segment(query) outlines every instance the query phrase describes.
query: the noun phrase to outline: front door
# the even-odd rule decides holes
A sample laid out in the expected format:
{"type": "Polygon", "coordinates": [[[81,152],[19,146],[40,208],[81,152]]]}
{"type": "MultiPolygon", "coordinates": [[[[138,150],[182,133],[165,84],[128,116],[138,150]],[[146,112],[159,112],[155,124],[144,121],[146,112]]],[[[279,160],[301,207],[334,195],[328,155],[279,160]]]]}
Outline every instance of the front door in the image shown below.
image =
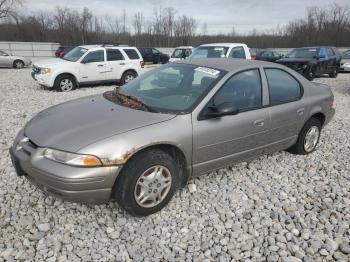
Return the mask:
{"type": "Polygon", "coordinates": [[[235,115],[230,115],[217,118],[198,119],[197,117],[193,117],[193,170],[194,174],[201,174],[227,165],[231,163],[249,158],[260,153],[268,142],[267,139],[270,125],[269,108],[262,108],[262,87],[259,69],[254,69],[241,72],[236,74],[227,81],[214,96],[202,113],[204,115],[209,106],[217,106],[222,103],[229,102],[239,109],[239,113],[235,115]]]}
{"type": "Polygon", "coordinates": [[[105,52],[102,48],[101,50],[92,51],[86,54],[84,58],[82,60],[80,67],[80,82],[98,82],[106,80],[106,71],[105,52]]]}

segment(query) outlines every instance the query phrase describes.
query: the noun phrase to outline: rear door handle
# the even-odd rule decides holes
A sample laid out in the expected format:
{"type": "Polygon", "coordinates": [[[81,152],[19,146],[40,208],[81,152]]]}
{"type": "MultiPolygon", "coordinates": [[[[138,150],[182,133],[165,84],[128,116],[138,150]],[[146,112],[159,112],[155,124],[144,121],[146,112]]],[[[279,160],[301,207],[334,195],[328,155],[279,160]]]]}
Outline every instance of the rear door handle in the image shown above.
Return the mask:
{"type": "Polygon", "coordinates": [[[264,119],[258,119],[260,120],[255,120],[253,123],[254,125],[259,126],[263,126],[264,124],[264,119]]]}
{"type": "Polygon", "coordinates": [[[121,63],[118,65],[125,65],[125,63],[121,63]]]}
{"type": "Polygon", "coordinates": [[[103,67],[105,65],[102,64],[100,64],[96,66],[100,67],[103,67]]]}
{"type": "Polygon", "coordinates": [[[305,108],[301,108],[297,110],[298,115],[301,115],[299,116],[303,115],[305,110],[303,109],[305,108]]]}

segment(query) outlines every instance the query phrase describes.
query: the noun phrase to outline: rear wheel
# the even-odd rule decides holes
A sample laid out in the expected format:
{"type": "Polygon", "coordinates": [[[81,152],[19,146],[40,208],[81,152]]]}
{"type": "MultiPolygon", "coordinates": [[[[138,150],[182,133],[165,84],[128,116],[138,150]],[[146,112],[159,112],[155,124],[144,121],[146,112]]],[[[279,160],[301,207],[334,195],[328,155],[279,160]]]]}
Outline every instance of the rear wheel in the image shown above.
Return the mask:
{"type": "Polygon", "coordinates": [[[180,181],[174,161],[172,157],[164,151],[157,149],[151,149],[139,153],[139,154],[129,160],[123,168],[113,188],[113,197],[116,199],[120,206],[130,213],[135,216],[144,216],[152,214],[161,210],[170,200],[180,185],[180,181]]]}
{"type": "Polygon", "coordinates": [[[60,75],[55,79],[54,86],[55,90],[59,92],[66,92],[74,90],[76,86],[76,82],[73,76],[66,74],[62,74],[64,75],[60,75]]]}
{"type": "Polygon", "coordinates": [[[303,155],[308,154],[314,151],[319,141],[322,125],[320,121],[318,119],[314,118],[310,118],[306,123],[299,134],[297,142],[290,148],[289,147],[288,151],[295,154],[299,154],[303,155]]]}
{"type": "Polygon", "coordinates": [[[336,78],[338,74],[339,70],[339,68],[338,67],[334,67],[332,70],[332,71],[329,75],[330,78],[336,78]]]}
{"type": "Polygon", "coordinates": [[[16,60],[15,62],[14,60],[13,67],[19,69],[25,68],[24,67],[24,62],[20,60],[16,60]]]}
{"type": "Polygon", "coordinates": [[[137,73],[133,71],[126,71],[125,73],[124,71],[124,75],[123,73],[120,83],[121,81],[121,85],[127,84],[128,83],[137,77],[137,73]]]}

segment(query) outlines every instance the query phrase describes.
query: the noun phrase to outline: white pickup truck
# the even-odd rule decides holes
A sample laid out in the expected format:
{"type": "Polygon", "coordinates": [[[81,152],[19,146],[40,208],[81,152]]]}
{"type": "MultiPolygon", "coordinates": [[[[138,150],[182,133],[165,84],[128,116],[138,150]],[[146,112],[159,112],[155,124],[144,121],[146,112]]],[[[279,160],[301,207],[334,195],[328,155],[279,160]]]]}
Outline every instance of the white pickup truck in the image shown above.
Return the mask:
{"type": "Polygon", "coordinates": [[[76,47],[69,52],[63,57],[40,61],[34,63],[31,75],[40,85],[52,88],[58,91],[70,91],[83,84],[90,84],[110,82],[118,82],[124,84],[130,81],[139,75],[141,70],[145,66],[141,55],[136,47],[108,45],[86,45],[76,47]]]}
{"type": "Polygon", "coordinates": [[[197,47],[189,58],[191,59],[194,58],[233,58],[246,59],[250,60],[251,59],[251,55],[248,47],[246,44],[238,43],[215,43],[211,44],[204,44],[197,47]]]}

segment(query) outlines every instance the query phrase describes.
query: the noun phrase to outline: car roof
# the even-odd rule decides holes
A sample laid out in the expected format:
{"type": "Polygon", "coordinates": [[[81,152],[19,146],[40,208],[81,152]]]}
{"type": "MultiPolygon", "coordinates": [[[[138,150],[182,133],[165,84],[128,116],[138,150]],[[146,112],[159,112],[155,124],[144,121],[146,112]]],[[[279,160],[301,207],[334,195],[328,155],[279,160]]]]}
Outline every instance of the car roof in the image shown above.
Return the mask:
{"type": "Polygon", "coordinates": [[[231,59],[223,58],[194,58],[192,59],[188,59],[174,62],[174,63],[181,64],[186,64],[199,66],[204,67],[214,68],[220,70],[228,71],[228,72],[232,71],[248,69],[261,66],[279,68],[285,68],[285,67],[275,63],[265,61],[255,60],[237,59],[229,58],[231,59]]]}
{"type": "Polygon", "coordinates": [[[179,46],[174,49],[191,49],[194,47],[190,46],[179,46]]]}
{"type": "Polygon", "coordinates": [[[242,46],[240,45],[246,46],[246,44],[240,43],[213,43],[209,44],[204,44],[199,46],[220,46],[229,47],[242,46]]]}
{"type": "Polygon", "coordinates": [[[90,49],[101,48],[129,48],[131,49],[136,47],[125,45],[118,45],[120,46],[116,45],[82,45],[78,47],[84,48],[90,50],[90,49]]]}

